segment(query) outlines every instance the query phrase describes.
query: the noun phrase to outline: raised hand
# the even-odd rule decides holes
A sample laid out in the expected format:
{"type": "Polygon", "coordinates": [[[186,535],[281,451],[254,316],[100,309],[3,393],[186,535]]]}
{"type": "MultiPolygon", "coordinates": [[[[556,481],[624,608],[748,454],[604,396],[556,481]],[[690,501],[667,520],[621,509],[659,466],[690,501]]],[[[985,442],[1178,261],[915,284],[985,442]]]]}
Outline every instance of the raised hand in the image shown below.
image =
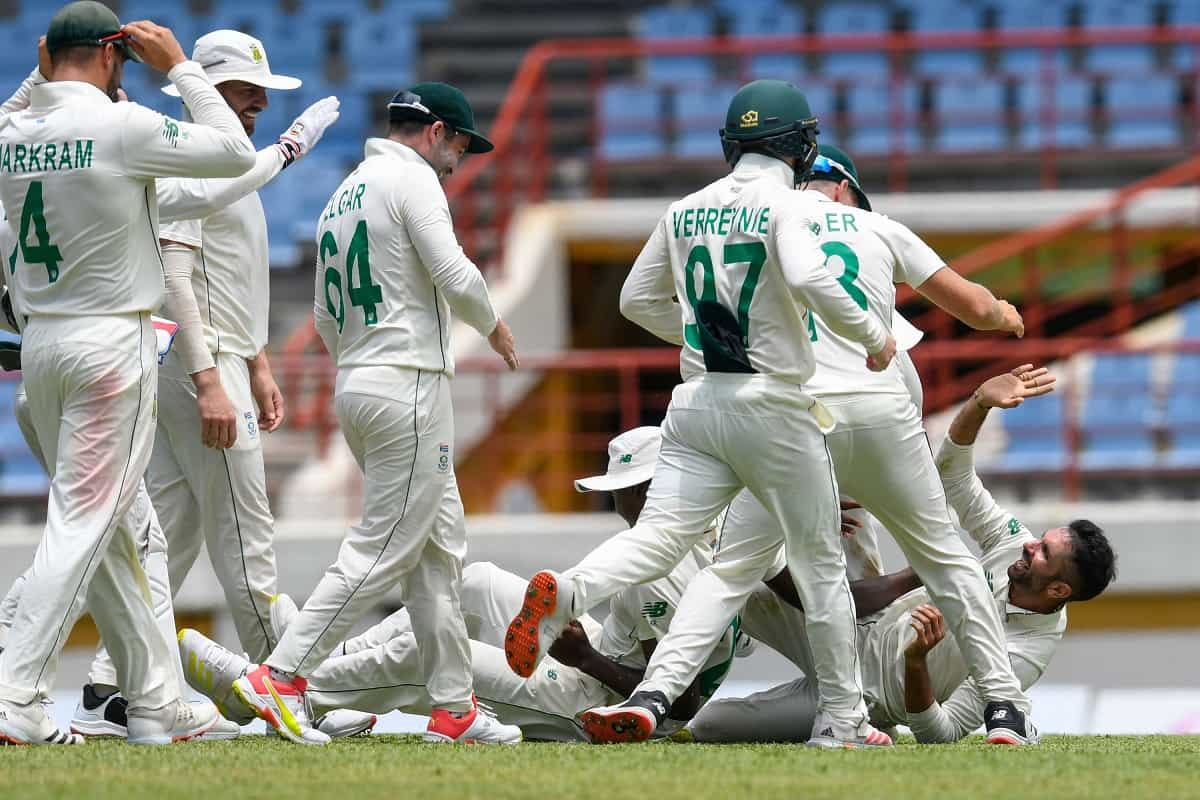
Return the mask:
{"type": "Polygon", "coordinates": [[[1013,408],[1023,403],[1025,399],[1048,394],[1054,390],[1057,378],[1044,367],[1035,367],[1031,364],[1023,364],[1008,373],[994,377],[983,383],[975,392],[975,399],[983,408],[1013,408]]]}
{"type": "Polygon", "coordinates": [[[185,61],[186,57],[179,43],[171,30],[147,20],[127,23],[121,30],[129,36],[129,44],[146,65],[166,74],[175,66],[185,61]]]}

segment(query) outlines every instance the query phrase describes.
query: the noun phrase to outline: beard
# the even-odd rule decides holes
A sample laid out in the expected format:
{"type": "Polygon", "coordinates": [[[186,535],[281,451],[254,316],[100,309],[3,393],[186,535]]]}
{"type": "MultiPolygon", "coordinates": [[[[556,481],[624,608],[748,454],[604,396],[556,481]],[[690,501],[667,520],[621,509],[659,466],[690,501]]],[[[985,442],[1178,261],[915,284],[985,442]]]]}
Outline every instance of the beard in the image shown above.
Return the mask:
{"type": "Polygon", "coordinates": [[[123,73],[123,69],[118,61],[114,66],[112,73],[110,75],[106,89],[106,94],[112,102],[119,102],[121,98],[118,93],[121,88],[123,73]]]}

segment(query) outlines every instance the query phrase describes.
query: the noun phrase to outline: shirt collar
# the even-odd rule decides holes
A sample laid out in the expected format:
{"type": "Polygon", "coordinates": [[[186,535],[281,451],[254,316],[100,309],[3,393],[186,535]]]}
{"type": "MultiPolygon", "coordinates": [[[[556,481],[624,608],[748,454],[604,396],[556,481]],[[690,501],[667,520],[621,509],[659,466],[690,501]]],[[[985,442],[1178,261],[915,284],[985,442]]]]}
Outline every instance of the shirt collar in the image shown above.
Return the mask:
{"type": "Polygon", "coordinates": [[[393,157],[406,162],[422,164],[432,169],[431,165],[414,149],[408,145],[386,138],[374,137],[367,139],[365,146],[365,155],[369,157],[379,155],[393,157]]]}
{"type": "Polygon", "coordinates": [[[747,153],[740,157],[734,169],[733,174],[740,176],[754,177],[765,176],[773,178],[789,188],[794,188],[794,172],[790,166],[779,159],[758,153],[747,153]]]}
{"type": "Polygon", "coordinates": [[[33,86],[30,95],[30,109],[46,109],[56,107],[72,100],[83,100],[107,103],[112,103],[111,99],[95,85],[81,81],[52,81],[33,86]]]}

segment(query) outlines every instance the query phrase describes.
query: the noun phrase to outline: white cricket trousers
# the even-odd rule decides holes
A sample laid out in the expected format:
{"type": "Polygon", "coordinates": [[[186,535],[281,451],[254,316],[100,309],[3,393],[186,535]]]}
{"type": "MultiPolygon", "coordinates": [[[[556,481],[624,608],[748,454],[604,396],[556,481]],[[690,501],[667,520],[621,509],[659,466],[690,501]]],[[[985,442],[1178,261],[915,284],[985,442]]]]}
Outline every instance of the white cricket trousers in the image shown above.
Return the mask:
{"type": "MultiPolygon", "coordinates": [[[[613,701],[614,697],[600,682],[547,656],[528,680],[516,676],[506,662],[503,645],[512,607],[521,603],[528,581],[485,561],[468,565],[463,571],[462,608],[470,638],[472,673],[477,698],[491,707],[503,722],[519,726],[527,739],[558,741],[587,740],[575,716],[592,707],[613,701]]],[[[402,609],[339,648],[309,676],[308,697],[316,715],[342,706],[377,714],[397,710],[419,714],[428,713],[432,705],[424,684],[419,650],[407,611],[402,609]]],[[[599,642],[600,626],[586,614],[580,621],[593,642],[599,642]]]]}
{"type": "MultiPolygon", "coordinates": [[[[575,590],[573,612],[576,616],[629,586],[653,580],[667,574],[710,526],[719,513],[744,486],[767,508],[784,534],[788,565],[805,608],[810,610],[808,627],[821,687],[822,708],[835,722],[857,728],[867,718],[855,643],[855,614],[840,537],[838,486],[822,433],[811,413],[814,401],[797,386],[765,375],[709,374],[676,386],[662,427],[663,444],[639,524],[602,544],[561,577],[575,590]]],[[[754,579],[761,580],[761,567],[754,579]]]]}
{"type": "Polygon", "coordinates": [[[150,496],[167,539],[171,590],[177,593],[205,543],[243,647],[251,661],[261,662],[277,644],[269,620],[270,599],[278,592],[273,519],[268,500],[261,435],[257,428],[258,410],[250,388],[248,367],[244,358],[227,353],[214,356],[222,384],[237,414],[237,438],[232,448],[212,449],[203,445],[195,385],[175,358],[161,368],[158,385],[160,406],[157,434],[146,480],[150,496]]]}
{"type": "Polygon", "coordinates": [[[396,368],[389,397],[338,390],[334,405],[344,437],[364,474],[364,508],[362,521],[349,529],[335,560],[265,663],[282,672],[309,677],[367,610],[378,604],[391,588],[399,584],[420,654],[425,686],[434,707],[463,712],[472,708],[471,656],[460,604],[461,576],[466,540],[462,506],[453,472],[453,416],[449,378],[444,373],[396,368]]]}
{"type": "Polygon", "coordinates": [[[34,432],[51,477],[46,529],[27,577],[0,662],[0,699],[23,705],[44,697],[53,683],[61,647],[85,605],[107,643],[127,699],[132,707],[158,708],[178,699],[180,691],[171,662],[179,658],[157,632],[146,575],[139,561],[135,534],[127,522],[149,459],[154,433],[157,345],[149,314],[85,317],[34,317],[25,328],[22,345],[23,375],[34,432]]]}
{"type": "MultiPolygon", "coordinates": [[[[135,499],[124,525],[134,533],[135,547],[148,580],[151,600],[159,630],[172,653],[177,651],[177,634],[167,566],[167,546],[165,536],[156,516],[143,480],[139,482],[135,499]]],[[[35,431],[26,393],[23,384],[18,387],[14,400],[14,415],[27,445],[37,460],[48,473],[46,460],[35,431]]],[[[4,644],[21,595],[29,575],[29,570],[16,580],[0,605],[0,648],[4,644]]],[[[89,672],[89,683],[120,687],[115,667],[102,641],[89,672]]],[[[178,683],[182,691],[187,685],[180,659],[172,658],[178,683]]]]}

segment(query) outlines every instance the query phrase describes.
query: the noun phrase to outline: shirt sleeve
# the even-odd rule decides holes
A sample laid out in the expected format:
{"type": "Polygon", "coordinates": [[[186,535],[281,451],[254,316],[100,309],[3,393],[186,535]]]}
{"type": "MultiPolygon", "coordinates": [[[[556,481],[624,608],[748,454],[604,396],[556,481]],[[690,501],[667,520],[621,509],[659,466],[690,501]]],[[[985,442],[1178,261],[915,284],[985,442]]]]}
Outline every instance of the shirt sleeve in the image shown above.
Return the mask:
{"type": "Polygon", "coordinates": [[[815,229],[815,217],[811,218],[799,209],[789,208],[778,218],[772,217],[776,247],[783,277],[793,295],[806,307],[818,313],[823,321],[838,335],[865,346],[869,353],[877,353],[887,341],[888,332],[876,318],[857,305],[825,265],[825,254],[821,251],[815,229]]]}
{"type": "Polygon", "coordinates": [[[663,340],[679,346],[683,345],[683,323],[680,307],[676,300],[666,232],[666,217],[659,222],[637,258],[621,289],[619,308],[623,316],[663,340]]]}
{"type": "Polygon", "coordinates": [[[12,96],[0,105],[0,119],[14,112],[23,110],[29,107],[31,90],[35,86],[48,81],[40,72],[40,68],[35,68],[22,82],[12,96]]]}
{"type": "Polygon", "coordinates": [[[184,219],[201,219],[225,208],[264,186],[282,171],[284,164],[283,152],[276,146],[272,145],[257,152],[254,166],[238,178],[228,179],[167,178],[156,183],[156,190],[160,222],[164,223],[184,219]]]}
{"type": "Polygon", "coordinates": [[[405,175],[406,185],[391,193],[389,202],[397,222],[404,225],[422,262],[436,287],[444,293],[453,313],[486,337],[493,332],[499,319],[491,301],[487,286],[480,271],[465,254],[455,235],[449,208],[444,191],[431,169],[419,169],[405,175]]]}
{"type": "Polygon", "coordinates": [[[215,366],[211,353],[206,345],[202,323],[192,284],[192,274],[198,259],[197,251],[181,244],[163,246],[164,281],[165,285],[164,307],[168,315],[180,325],[177,335],[176,357],[180,358],[186,372],[190,375],[215,366]]]}
{"type": "Polygon", "coordinates": [[[969,445],[959,445],[947,436],[939,449],[936,462],[948,502],[957,514],[961,526],[986,554],[1001,544],[1007,534],[1011,535],[1021,531],[1023,527],[1019,521],[1001,507],[983,485],[976,472],[973,463],[973,447],[969,445]]]}
{"type": "MultiPolygon", "coordinates": [[[[957,741],[978,729],[984,722],[985,701],[973,679],[966,679],[943,704],[935,702],[928,709],[917,714],[908,714],[907,723],[919,743],[949,743],[957,741]]],[[[1022,690],[1026,690],[1041,677],[1042,670],[1024,658],[1010,653],[1010,660],[1022,690]]]]}
{"type": "MultiPolygon", "coordinates": [[[[159,238],[161,240],[183,244],[193,248],[202,248],[202,221],[198,219],[186,219],[167,223],[160,227],[159,238]]],[[[160,186],[164,183],[176,179],[169,179],[165,181],[155,182],[160,186]]]]}
{"type": "Polygon", "coordinates": [[[169,118],[131,102],[122,129],[122,145],[127,174],[144,178],[169,177],[230,178],[242,175],[255,165],[255,152],[234,112],[208,81],[199,65],[187,60],[173,68],[167,75],[179,90],[195,121],[191,123],[169,118]]]}
{"type": "Polygon", "coordinates": [[[878,231],[895,258],[897,280],[915,288],[919,287],[935,273],[946,266],[945,261],[919,237],[901,223],[882,216],[878,231]]]}

